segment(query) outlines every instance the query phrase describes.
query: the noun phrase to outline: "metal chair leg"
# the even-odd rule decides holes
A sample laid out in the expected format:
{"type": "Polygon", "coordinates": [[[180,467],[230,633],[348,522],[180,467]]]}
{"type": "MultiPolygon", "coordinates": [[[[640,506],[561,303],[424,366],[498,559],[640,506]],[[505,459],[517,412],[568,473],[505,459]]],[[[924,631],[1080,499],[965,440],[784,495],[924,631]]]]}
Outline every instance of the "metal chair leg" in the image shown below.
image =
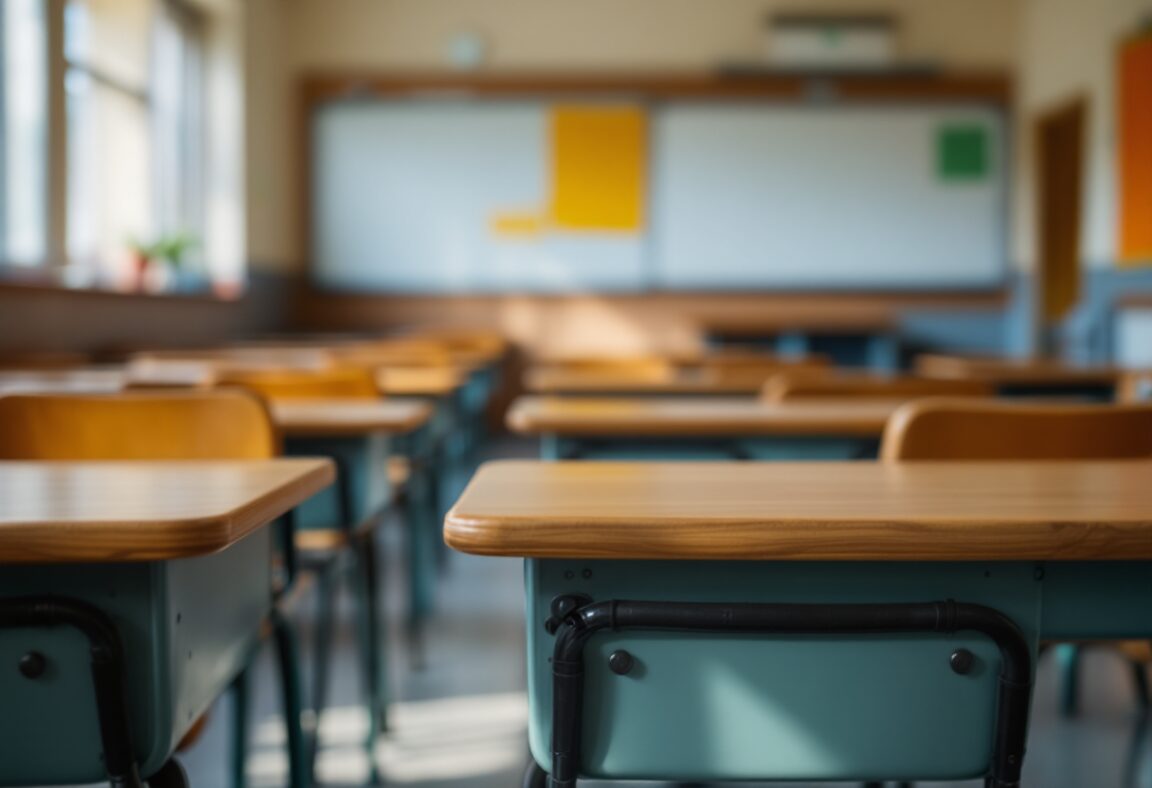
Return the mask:
{"type": "Polygon", "coordinates": [[[304,708],[299,671],[299,652],[295,633],[290,623],[279,610],[274,609],[271,618],[272,627],[280,676],[289,763],[289,788],[311,788],[311,774],[308,761],[308,750],[302,726],[302,715],[304,708]]]}
{"type": "Polygon", "coordinates": [[[328,561],[316,573],[317,584],[316,609],[316,626],[314,634],[313,653],[312,707],[313,719],[309,751],[310,770],[315,773],[315,764],[320,746],[320,724],[323,711],[326,706],[329,687],[331,656],[333,649],[333,634],[336,612],[337,586],[338,575],[335,561],[328,561]]]}
{"type": "Polygon", "coordinates": [[[546,772],[536,763],[534,759],[531,759],[528,764],[523,775],[521,788],[546,788],[548,776],[546,772]]]}
{"type": "Polygon", "coordinates": [[[384,706],[380,678],[380,641],[378,619],[374,548],[370,531],[356,539],[354,568],[360,623],[360,647],[365,694],[367,698],[368,714],[368,727],[365,744],[365,749],[369,759],[371,784],[378,784],[381,778],[375,756],[375,746],[379,732],[380,710],[384,706]]]}
{"type": "Polygon", "coordinates": [[[1141,710],[1147,711],[1152,703],[1152,696],[1150,696],[1149,682],[1147,668],[1143,663],[1134,660],[1130,662],[1130,668],[1137,700],[1138,706],[1141,710]]]}
{"type": "Polygon", "coordinates": [[[189,788],[190,784],[187,773],[182,764],[174,758],[170,758],[163,765],[147,782],[148,788],[189,788]]]}
{"type": "Polygon", "coordinates": [[[1065,717],[1075,717],[1079,712],[1079,679],[1081,655],[1080,648],[1072,644],[1058,644],[1055,650],[1055,654],[1059,667],[1060,693],[1060,714],[1065,717]]]}
{"type": "Polygon", "coordinates": [[[434,473],[425,460],[414,461],[406,495],[405,521],[407,541],[409,584],[408,638],[411,662],[416,671],[425,668],[424,641],[424,624],[431,610],[436,571],[430,541],[429,531],[433,528],[435,504],[432,485],[430,480],[434,473]]]}
{"type": "Polygon", "coordinates": [[[232,724],[231,728],[232,742],[230,757],[231,784],[233,788],[246,788],[247,782],[246,763],[247,765],[249,708],[248,668],[246,668],[233,680],[230,690],[232,724]]]}

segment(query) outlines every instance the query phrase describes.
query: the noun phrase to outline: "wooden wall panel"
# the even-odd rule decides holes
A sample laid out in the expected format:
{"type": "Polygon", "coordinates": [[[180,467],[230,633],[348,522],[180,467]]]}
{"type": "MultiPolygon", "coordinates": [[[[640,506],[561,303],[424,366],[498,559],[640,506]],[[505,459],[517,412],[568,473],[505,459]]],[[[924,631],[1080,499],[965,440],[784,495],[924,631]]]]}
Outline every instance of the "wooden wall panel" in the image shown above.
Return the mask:
{"type": "Polygon", "coordinates": [[[1120,201],[1119,253],[1122,264],[1152,264],[1152,33],[1123,44],[1119,57],[1118,90],[1118,122],[1120,201]]]}
{"type": "Polygon", "coordinates": [[[390,296],[342,294],[305,291],[298,302],[292,322],[305,330],[352,331],[386,330],[435,325],[493,328],[500,331],[531,357],[548,357],[608,352],[626,356],[657,352],[690,352],[701,347],[700,323],[704,322],[730,323],[742,319],[795,325],[874,326],[895,321],[903,310],[1003,310],[1007,299],[1004,292],[934,294],[930,293],[820,294],[798,293],[592,295],[390,296]]]}

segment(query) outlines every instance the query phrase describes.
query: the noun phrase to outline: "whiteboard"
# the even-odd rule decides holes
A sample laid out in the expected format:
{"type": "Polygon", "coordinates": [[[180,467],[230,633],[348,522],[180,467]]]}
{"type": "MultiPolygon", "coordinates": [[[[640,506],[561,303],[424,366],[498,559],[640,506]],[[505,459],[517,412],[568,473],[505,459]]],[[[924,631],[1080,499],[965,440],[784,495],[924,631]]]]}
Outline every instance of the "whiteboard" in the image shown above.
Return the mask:
{"type": "Polygon", "coordinates": [[[1004,120],[997,110],[972,106],[838,106],[713,103],[672,103],[650,106],[648,221],[640,233],[557,231],[518,235],[495,231],[493,219],[504,214],[546,209],[549,196],[549,100],[494,101],[446,98],[342,101],[323,105],[313,117],[313,274],[320,285],[331,289],[421,293],[541,292],[545,293],[808,288],[818,289],[983,287],[1001,285],[1006,269],[1006,154],[1004,120]],[[980,129],[987,142],[987,169],[979,178],[942,178],[937,162],[940,130],[957,126],[980,129]]]}
{"type": "Polygon", "coordinates": [[[656,127],[655,161],[654,252],[658,286],[671,289],[910,287],[988,286],[1001,282],[1005,271],[1005,224],[1004,129],[999,113],[981,108],[679,105],[662,110],[656,127]],[[941,130],[979,127],[987,142],[987,171],[982,177],[942,179],[937,158],[941,130]]]}
{"type": "Polygon", "coordinates": [[[503,236],[493,229],[493,220],[502,213],[542,210],[546,205],[548,161],[547,106],[543,102],[415,101],[359,101],[328,104],[314,116],[314,189],[313,212],[315,272],[319,284],[333,288],[405,292],[570,292],[574,290],[636,290],[643,286],[644,237],[634,234],[550,232],[516,237],[503,236]]]}

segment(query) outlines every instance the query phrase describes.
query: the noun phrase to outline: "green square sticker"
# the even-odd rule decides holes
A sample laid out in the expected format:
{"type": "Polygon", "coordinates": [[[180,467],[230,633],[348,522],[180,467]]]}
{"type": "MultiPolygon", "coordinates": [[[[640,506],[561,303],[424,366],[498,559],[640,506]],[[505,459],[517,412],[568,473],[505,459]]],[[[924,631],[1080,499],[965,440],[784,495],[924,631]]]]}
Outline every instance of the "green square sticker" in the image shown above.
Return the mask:
{"type": "Polygon", "coordinates": [[[952,125],[940,128],[937,137],[937,167],[940,178],[944,180],[968,180],[981,179],[987,175],[989,167],[989,147],[987,131],[983,127],[974,125],[952,125]]]}

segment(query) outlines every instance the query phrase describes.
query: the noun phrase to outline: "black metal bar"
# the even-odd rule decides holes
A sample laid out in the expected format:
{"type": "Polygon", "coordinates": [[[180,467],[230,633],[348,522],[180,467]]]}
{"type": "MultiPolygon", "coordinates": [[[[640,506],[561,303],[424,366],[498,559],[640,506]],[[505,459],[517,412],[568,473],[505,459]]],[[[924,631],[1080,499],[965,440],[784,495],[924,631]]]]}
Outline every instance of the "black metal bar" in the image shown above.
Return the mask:
{"type": "Polygon", "coordinates": [[[109,783],[114,788],[142,788],[131,735],[125,681],[124,646],[118,631],[108,616],[97,608],[83,601],[58,596],[37,596],[0,599],[0,628],[34,628],[69,626],[79,631],[89,640],[93,685],[105,767],[109,783]]]}
{"type": "Polygon", "coordinates": [[[337,515],[338,527],[350,535],[355,529],[357,524],[353,522],[354,504],[351,487],[351,474],[352,470],[345,458],[333,452],[329,457],[336,467],[337,515]]]}
{"type": "Polygon", "coordinates": [[[552,771],[549,780],[549,788],[576,788],[580,764],[583,711],[584,646],[599,631],[629,629],[692,632],[814,634],[849,634],[974,631],[985,635],[998,645],[1002,658],[992,759],[986,785],[990,788],[1016,788],[1019,784],[1027,729],[1032,680],[1032,659],[1026,639],[1013,621],[993,608],[948,600],[943,602],[888,604],[760,604],[691,603],[615,600],[575,606],[557,630],[553,659],[552,771]]]}
{"type": "Polygon", "coordinates": [[[298,558],[295,543],[296,527],[296,511],[292,509],[285,513],[276,523],[283,563],[284,576],[279,587],[274,589],[273,596],[277,600],[292,588],[299,568],[298,558]]]}

